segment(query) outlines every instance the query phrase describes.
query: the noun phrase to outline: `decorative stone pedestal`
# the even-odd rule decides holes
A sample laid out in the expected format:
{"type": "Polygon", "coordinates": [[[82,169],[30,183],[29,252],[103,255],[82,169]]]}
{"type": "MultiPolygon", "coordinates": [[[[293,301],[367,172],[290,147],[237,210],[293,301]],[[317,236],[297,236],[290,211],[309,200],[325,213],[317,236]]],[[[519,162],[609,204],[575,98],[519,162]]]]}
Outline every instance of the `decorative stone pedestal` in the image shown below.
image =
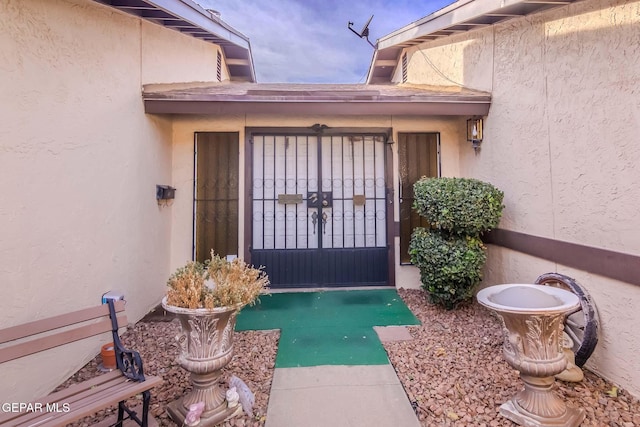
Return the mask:
{"type": "Polygon", "coordinates": [[[222,369],[233,359],[233,335],[237,313],[240,307],[228,307],[212,309],[188,309],[167,305],[165,297],[162,303],[164,309],[175,314],[181,322],[182,332],[176,337],[182,350],[178,360],[181,366],[191,374],[192,390],[184,396],[168,405],[168,411],[173,421],[180,426],[187,425],[185,419],[191,405],[200,402],[204,402],[204,409],[200,417],[199,427],[206,427],[218,425],[225,420],[242,412],[242,407],[238,405],[229,409],[225,395],[226,391],[218,384],[222,369]]]}
{"type": "Polygon", "coordinates": [[[503,321],[505,337],[503,348],[503,354],[508,364],[519,371],[524,384],[524,389],[500,407],[501,415],[520,425],[531,427],[576,427],[585,419],[584,409],[570,408],[552,391],[556,375],[565,369],[567,362],[561,345],[564,317],[579,305],[579,298],[571,292],[556,288],[524,284],[494,285],[482,290],[477,295],[478,302],[496,312],[503,321]]]}
{"type": "Polygon", "coordinates": [[[521,376],[525,385],[525,389],[511,399],[500,406],[500,414],[506,418],[520,425],[529,427],[578,427],[585,418],[584,410],[567,407],[561,399],[557,397],[552,391],[554,381],[553,377],[540,378],[521,376]]]}
{"type": "MultiPolygon", "coordinates": [[[[213,427],[218,425],[227,419],[231,418],[242,413],[242,407],[239,405],[233,408],[220,408],[221,410],[207,415],[203,413],[200,418],[200,422],[196,425],[199,427],[213,427]]],[[[167,405],[167,410],[172,420],[181,426],[183,425],[187,426],[185,419],[187,411],[185,410],[183,402],[184,398],[181,398],[167,405]]]]}

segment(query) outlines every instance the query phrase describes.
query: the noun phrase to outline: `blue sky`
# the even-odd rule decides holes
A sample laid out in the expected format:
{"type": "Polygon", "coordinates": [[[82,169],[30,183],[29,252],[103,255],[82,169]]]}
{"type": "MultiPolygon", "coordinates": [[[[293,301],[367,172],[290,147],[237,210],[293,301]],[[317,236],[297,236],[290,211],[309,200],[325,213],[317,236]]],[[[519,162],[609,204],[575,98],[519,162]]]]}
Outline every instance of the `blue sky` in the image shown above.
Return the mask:
{"type": "Polygon", "coordinates": [[[354,22],[353,28],[359,32],[370,16],[375,15],[369,26],[371,42],[425,16],[453,2],[452,0],[232,0],[194,0],[206,9],[214,9],[221,13],[221,18],[250,39],[258,82],[319,83],[364,83],[374,49],[363,39],[359,38],[348,29],[347,22],[354,22]]]}

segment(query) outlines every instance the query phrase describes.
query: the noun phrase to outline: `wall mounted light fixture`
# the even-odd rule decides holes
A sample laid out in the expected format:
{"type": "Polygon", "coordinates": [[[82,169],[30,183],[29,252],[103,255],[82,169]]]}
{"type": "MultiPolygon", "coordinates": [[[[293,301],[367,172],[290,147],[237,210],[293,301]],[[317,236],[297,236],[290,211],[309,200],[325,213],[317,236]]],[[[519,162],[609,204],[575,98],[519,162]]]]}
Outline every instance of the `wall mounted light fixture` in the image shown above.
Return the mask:
{"type": "Polygon", "coordinates": [[[467,120],[467,141],[471,142],[475,151],[477,152],[483,139],[483,119],[479,117],[473,117],[467,120]]]}

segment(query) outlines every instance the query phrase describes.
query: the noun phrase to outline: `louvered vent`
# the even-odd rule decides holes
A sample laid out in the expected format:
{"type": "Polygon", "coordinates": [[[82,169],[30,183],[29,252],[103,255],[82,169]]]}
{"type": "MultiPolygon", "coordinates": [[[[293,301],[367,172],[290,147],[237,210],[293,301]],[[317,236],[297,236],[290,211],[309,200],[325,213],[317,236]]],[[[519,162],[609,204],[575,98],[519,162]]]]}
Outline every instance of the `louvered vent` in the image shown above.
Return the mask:
{"type": "Polygon", "coordinates": [[[220,83],[222,80],[222,56],[219,50],[217,53],[217,79],[220,83]]]}
{"type": "Polygon", "coordinates": [[[405,83],[407,82],[407,56],[406,52],[405,52],[402,57],[402,82],[405,83]]]}

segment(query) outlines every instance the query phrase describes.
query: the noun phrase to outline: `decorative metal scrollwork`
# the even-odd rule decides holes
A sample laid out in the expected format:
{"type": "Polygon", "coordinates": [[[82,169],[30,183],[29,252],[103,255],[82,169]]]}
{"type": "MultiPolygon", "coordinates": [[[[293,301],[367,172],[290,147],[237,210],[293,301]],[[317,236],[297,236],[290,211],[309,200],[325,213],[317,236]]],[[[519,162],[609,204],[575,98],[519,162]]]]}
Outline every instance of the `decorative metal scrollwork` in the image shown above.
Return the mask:
{"type": "Polygon", "coordinates": [[[113,299],[107,299],[112,326],[112,334],[115,351],[116,361],[117,366],[126,378],[139,382],[145,381],[143,366],[142,360],[138,352],[126,349],[123,346],[118,335],[118,324],[113,299]]]}
{"type": "Polygon", "coordinates": [[[129,379],[139,382],[141,382],[145,380],[143,369],[142,361],[139,353],[134,351],[123,348],[120,343],[116,344],[114,343],[116,350],[117,367],[122,371],[123,375],[129,379]]]}

